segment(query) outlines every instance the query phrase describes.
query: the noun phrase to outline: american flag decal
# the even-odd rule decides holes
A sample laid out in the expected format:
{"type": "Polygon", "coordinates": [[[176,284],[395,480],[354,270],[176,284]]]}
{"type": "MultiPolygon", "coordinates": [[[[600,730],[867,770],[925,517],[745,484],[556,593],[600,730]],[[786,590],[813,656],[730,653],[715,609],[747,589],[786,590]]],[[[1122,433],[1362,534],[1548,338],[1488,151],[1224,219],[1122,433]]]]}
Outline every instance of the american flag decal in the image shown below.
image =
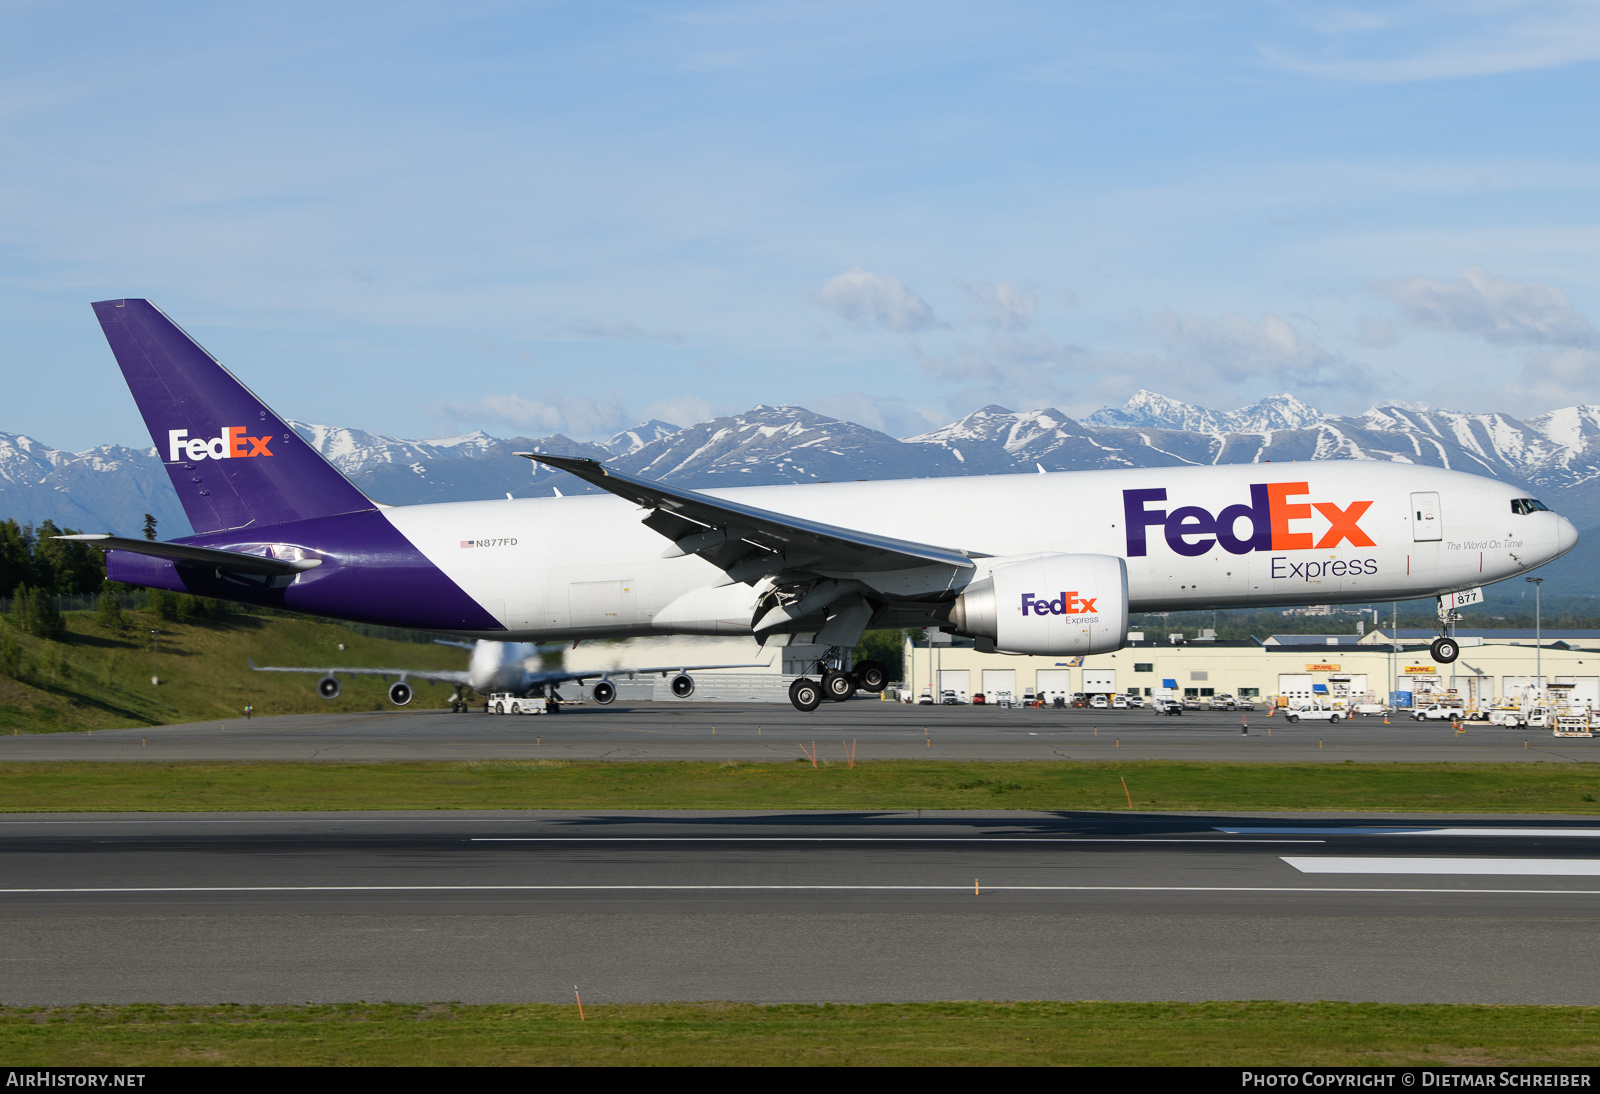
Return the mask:
{"type": "Polygon", "coordinates": [[[460,548],[466,548],[475,546],[475,541],[469,541],[460,541],[460,548]]]}

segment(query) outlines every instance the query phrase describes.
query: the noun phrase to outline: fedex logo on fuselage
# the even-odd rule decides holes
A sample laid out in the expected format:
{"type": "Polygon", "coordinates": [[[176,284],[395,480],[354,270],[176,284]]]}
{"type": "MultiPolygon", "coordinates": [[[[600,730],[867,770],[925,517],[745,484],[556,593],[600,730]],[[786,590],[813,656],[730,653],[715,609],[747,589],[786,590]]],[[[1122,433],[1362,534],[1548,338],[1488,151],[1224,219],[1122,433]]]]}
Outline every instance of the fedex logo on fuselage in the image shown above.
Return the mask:
{"type": "Polygon", "coordinates": [[[273,455],[268,447],[271,435],[255,437],[246,436],[244,426],[225,427],[221,435],[211,438],[188,437],[188,429],[169,429],[169,462],[177,463],[181,460],[200,461],[208,459],[244,458],[273,455]]]}
{"type": "Polygon", "coordinates": [[[1194,557],[1206,554],[1218,543],[1228,552],[1237,555],[1259,551],[1285,551],[1334,548],[1345,542],[1356,547],[1371,547],[1376,545],[1358,524],[1373,501],[1356,501],[1342,507],[1331,502],[1291,500],[1310,494],[1308,482],[1250,484],[1250,502],[1231,505],[1214,514],[1200,506],[1184,506],[1170,510],[1149,507],[1168,498],[1166,489],[1123,490],[1128,557],[1146,556],[1149,528],[1159,525],[1168,546],[1179,555],[1194,557]],[[1312,520],[1313,510],[1328,522],[1320,537],[1305,522],[1312,520]],[[1241,520],[1249,521],[1249,532],[1241,536],[1238,532],[1241,520]]]}
{"type": "Polygon", "coordinates": [[[1097,598],[1081,598],[1077,590],[1061,592],[1055,599],[1041,599],[1030,593],[1021,593],[1021,611],[1023,616],[1072,615],[1094,613],[1097,598]]]}

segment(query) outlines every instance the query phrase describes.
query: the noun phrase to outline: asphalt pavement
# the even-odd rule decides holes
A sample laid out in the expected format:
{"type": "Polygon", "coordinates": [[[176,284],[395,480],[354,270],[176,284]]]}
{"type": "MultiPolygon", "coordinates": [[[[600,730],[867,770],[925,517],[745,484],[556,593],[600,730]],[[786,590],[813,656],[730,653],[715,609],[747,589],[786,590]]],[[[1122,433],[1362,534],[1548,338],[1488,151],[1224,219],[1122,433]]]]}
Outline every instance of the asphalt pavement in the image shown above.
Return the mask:
{"type": "Polygon", "coordinates": [[[893,1001],[923,999],[1287,999],[1600,1004],[1593,968],[1600,957],[1600,823],[1574,818],[1041,813],[612,813],[538,812],[8,815],[0,818],[0,1003],[100,1002],[567,1001],[577,983],[587,1000],[893,1001]]]}
{"type": "Polygon", "coordinates": [[[913,706],[859,699],[802,713],[786,705],[676,702],[565,706],[559,715],[500,716],[412,709],[231,719],[158,727],[0,737],[0,760],[249,760],[369,762],[468,759],[730,760],[788,762],[813,746],[838,759],[853,741],[857,759],[926,758],[957,760],[1102,759],[1115,758],[1295,762],[1585,762],[1600,758],[1600,739],[1555,738],[1549,731],[1504,729],[1483,723],[1414,722],[1408,717],[1351,719],[1333,725],[1303,722],[1295,726],[1265,712],[1190,712],[1175,718],[1144,711],[1055,710],[972,706],[913,706]]]}

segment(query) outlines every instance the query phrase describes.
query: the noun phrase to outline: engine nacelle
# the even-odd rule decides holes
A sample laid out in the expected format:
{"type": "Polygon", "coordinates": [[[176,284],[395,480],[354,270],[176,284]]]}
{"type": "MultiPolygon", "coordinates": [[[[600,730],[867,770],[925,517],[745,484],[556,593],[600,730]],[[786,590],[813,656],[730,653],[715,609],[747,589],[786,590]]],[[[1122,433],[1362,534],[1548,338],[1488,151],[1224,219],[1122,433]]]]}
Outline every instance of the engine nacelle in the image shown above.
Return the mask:
{"type": "Polygon", "coordinates": [[[976,559],[980,574],[957,598],[949,618],[956,633],[992,640],[998,652],[1058,656],[1112,652],[1125,646],[1128,622],[1128,586],[1125,560],[1117,556],[1051,553],[1007,558],[976,559]]]}

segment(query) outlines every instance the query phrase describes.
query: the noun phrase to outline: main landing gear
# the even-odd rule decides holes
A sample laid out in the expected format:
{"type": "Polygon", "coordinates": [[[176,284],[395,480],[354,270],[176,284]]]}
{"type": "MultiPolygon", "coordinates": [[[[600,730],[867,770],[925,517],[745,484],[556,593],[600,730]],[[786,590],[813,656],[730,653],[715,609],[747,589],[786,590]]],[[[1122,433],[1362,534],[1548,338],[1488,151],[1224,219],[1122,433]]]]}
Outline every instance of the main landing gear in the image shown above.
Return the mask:
{"type": "Polygon", "coordinates": [[[824,698],[838,703],[852,698],[858,690],[874,694],[882,692],[887,685],[887,669],[883,664],[870,660],[861,662],[850,672],[841,667],[846,650],[832,646],[817,664],[821,677],[820,683],[805,676],[792,682],[789,691],[790,702],[801,712],[816,710],[824,698]]]}

